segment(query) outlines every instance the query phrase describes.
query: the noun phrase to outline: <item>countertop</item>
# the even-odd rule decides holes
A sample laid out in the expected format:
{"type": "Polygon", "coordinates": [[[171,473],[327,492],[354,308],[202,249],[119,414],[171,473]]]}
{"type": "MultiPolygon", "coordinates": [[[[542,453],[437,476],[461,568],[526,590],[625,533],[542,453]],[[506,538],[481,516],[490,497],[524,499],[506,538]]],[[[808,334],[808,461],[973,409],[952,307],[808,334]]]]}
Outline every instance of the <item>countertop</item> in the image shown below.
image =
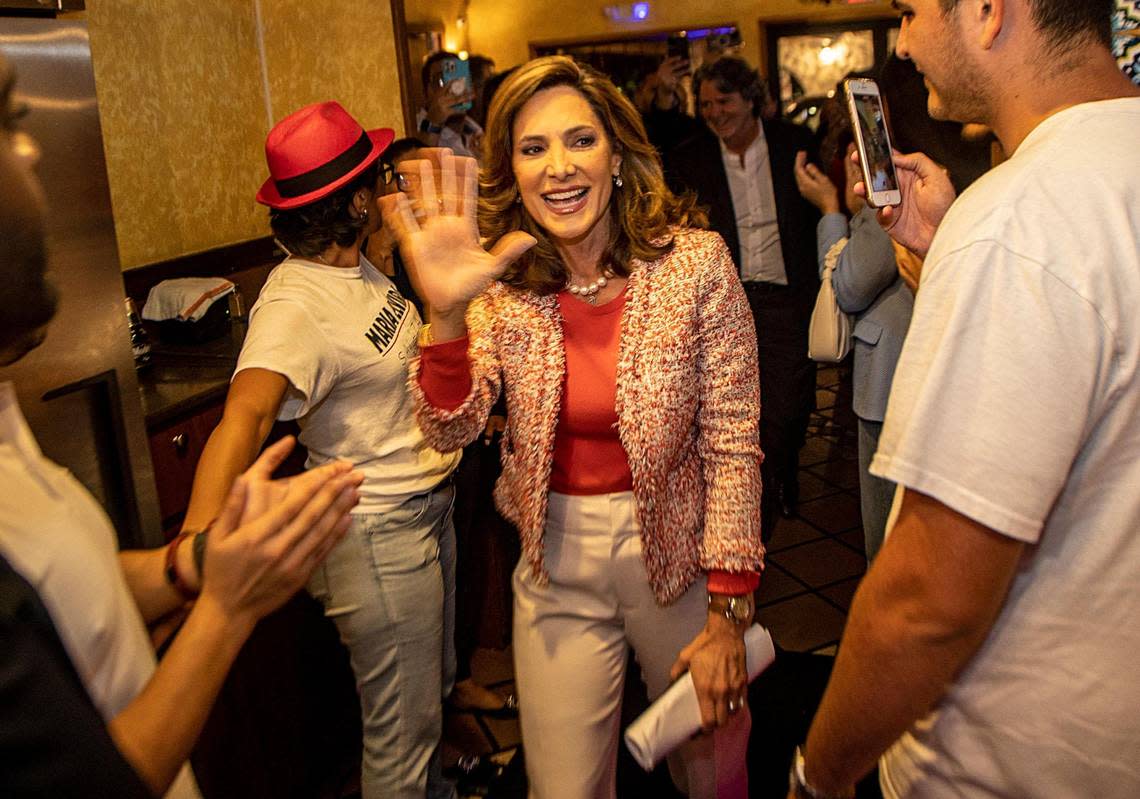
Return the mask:
{"type": "Polygon", "coordinates": [[[232,319],[229,333],[222,337],[195,345],[171,345],[162,343],[152,337],[151,362],[138,371],[139,388],[147,430],[153,431],[192,414],[201,408],[224,400],[246,331],[246,321],[232,319]]]}

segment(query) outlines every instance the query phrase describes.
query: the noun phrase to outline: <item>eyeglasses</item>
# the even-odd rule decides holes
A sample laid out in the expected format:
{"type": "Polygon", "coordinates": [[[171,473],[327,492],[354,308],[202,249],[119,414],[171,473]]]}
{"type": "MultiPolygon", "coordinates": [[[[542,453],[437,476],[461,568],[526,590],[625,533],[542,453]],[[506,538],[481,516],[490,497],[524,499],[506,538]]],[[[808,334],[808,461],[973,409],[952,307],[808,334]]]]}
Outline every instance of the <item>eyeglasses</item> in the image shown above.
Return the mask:
{"type": "Polygon", "coordinates": [[[396,176],[395,167],[391,163],[381,159],[379,162],[380,176],[383,186],[390,186],[396,176]]]}

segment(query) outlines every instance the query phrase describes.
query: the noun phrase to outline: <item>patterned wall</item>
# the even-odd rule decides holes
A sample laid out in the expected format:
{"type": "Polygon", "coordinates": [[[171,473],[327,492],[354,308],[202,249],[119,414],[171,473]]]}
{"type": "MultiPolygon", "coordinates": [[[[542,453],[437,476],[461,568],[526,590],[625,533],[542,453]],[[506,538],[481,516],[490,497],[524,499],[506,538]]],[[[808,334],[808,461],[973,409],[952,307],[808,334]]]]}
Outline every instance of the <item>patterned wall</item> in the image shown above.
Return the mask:
{"type": "Polygon", "coordinates": [[[305,103],[336,97],[366,125],[403,127],[390,7],[387,0],[350,4],[321,0],[88,0],[87,12],[113,208],[122,266],[126,269],[267,234],[266,211],[252,199],[265,175],[263,145],[270,123],[259,45],[258,10],[261,16],[268,80],[268,103],[276,120],[305,103]]]}
{"type": "Polygon", "coordinates": [[[1140,86],[1140,0],[1117,0],[1117,9],[1113,16],[1114,37],[1113,42],[1113,53],[1124,72],[1136,83],[1140,86]]]}

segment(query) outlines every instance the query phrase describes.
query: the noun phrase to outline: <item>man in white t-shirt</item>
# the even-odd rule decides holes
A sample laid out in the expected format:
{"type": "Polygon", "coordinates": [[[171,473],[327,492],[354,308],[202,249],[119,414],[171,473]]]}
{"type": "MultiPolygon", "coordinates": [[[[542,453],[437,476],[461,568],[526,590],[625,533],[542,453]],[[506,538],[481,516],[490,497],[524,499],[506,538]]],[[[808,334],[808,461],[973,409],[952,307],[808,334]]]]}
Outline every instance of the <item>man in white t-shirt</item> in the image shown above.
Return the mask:
{"type": "Polygon", "coordinates": [[[879,760],[881,785],[886,797],[1140,797],[1140,626],[1140,316],[1135,307],[1140,285],[1140,93],[1118,70],[1109,50],[1111,0],[909,0],[895,3],[904,15],[897,52],[914,60],[927,79],[931,116],[991,125],[1010,159],[971,186],[956,202],[944,172],[923,156],[898,157],[904,204],[879,215],[896,240],[927,256],[908,337],[899,362],[873,472],[901,486],[886,544],[856,594],[832,679],[802,753],[797,753],[790,796],[852,797],[852,785],[879,760]]]}

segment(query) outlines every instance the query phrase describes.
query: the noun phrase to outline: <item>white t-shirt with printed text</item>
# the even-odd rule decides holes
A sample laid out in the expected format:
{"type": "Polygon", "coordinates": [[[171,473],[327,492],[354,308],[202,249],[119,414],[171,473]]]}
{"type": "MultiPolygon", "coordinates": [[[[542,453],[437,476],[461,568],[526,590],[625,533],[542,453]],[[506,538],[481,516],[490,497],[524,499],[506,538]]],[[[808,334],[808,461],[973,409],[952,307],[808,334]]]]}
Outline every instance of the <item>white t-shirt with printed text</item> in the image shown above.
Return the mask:
{"type": "Polygon", "coordinates": [[[414,404],[406,388],[409,362],[417,353],[417,336],[422,323],[414,305],[401,296],[392,282],[362,256],[360,266],[345,269],[292,258],[278,265],[270,274],[250,314],[249,329],[234,373],[258,367],[282,374],[290,383],[277,418],[297,421],[301,430],[299,440],[308,450],[307,469],[338,459],[350,461],[365,477],[356,514],[381,512],[434,487],[456,466],[461,453],[440,454],[426,443],[413,417],[414,404]]]}

